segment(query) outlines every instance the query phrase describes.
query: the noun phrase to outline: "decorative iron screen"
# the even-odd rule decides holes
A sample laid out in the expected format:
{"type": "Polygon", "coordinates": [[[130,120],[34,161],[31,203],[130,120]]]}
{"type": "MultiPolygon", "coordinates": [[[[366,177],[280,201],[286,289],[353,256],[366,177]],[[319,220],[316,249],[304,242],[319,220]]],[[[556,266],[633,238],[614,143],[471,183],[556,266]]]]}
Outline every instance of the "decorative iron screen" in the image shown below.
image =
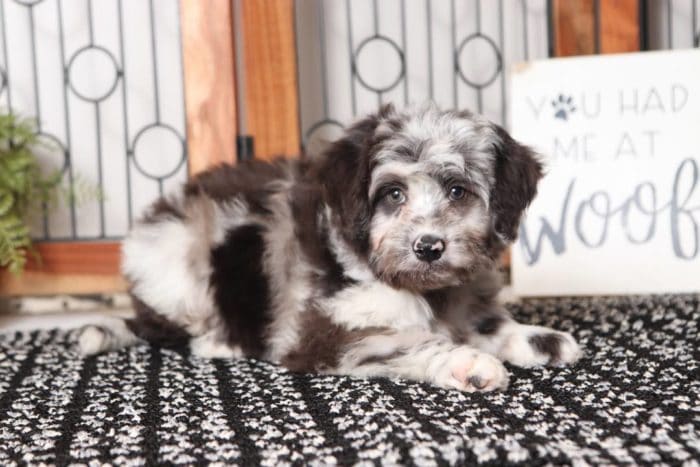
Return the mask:
{"type": "Polygon", "coordinates": [[[45,171],[61,170],[65,184],[74,184],[79,195],[85,191],[93,193],[74,203],[62,196],[57,205],[40,215],[33,226],[33,235],[40,240],[82,240],[119,238],[125,233],[142,208],[159,194],[186,179],[187,169],[178,0],[0,0],[0,78],[0,109],[35,119],[40,138],[48,144],[38,151],[45,171]]]}
{"type": "MultiPolygon", "coordinates": [[[[296,11],[302,139],[312,154],[325,141],[335,139],[342,127],[358,115],[376,109],[378,104],[389,102],[404,105],[432,100],[444,108],[466,108],[480,112],[492,120],[508,126],[507,104],[508,98],[507,75],[513,63],[548,57],[553,47],[552,1],[541,0],[303,0],[296,3],[296,11]]],[[[696,47],[700,45],[698,0],[640,0],[640,46],[641,50],[696,47]]],[[[600,39],[601,0],[594,0],[594,38],[600,39]]],[[[596,50],[600,50],[600,41],[596,39],[596,50]]]]}
{"type": "Polygon", "coordinates": [[[545,0],[506,0],[490,1],[468,0],[316,0],[297,2],[296,7],[302,138],[312,152],[320,142],[334,138],[342,127],[355,116],[376,109],[381,103],[392,102],[401,105],[434,101],[443,108],[467,108],[480,112],[495,121],[507,124],[507,70],[513,63],[548,57],[548,6],[545,0]]]}
{"type": "MultiPolygon", "coordinates": [[[[142,209],[156,197],[187,179],[185,119],[178,0],[0,0],[0,109],[36,119],[41,139],[49,144],[39,152],[46,171],[61,170],[64,182],[81,187],[97,187],[103,195],[74,203],[64,200],[38,217],[32,229],[37,240],[97,240],[121,238],[142,209]]],[[[378,104],[391,102],[403,105],[433,100],[443,108],[471,108],[507,126],[507,71],[513,63],[548,57],[551,44],[551,2],[544,0],[297,0],[295,4],[302,139],[312,152],[325,140],[332,140],[353,117],[376,109],[378,104]]],[[[641,0],[642,49],[683,48],[700,45],[698,0],[641,0]]]]}

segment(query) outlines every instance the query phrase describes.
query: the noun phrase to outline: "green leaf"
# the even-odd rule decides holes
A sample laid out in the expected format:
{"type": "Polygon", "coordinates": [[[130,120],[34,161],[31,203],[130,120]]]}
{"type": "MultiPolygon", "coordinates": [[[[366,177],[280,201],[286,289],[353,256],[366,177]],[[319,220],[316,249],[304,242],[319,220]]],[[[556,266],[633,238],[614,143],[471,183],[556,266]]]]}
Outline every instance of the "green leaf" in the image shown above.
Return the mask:
{"type": "Polygon", "coordinates": [[[83,202],[87,199],[103,199],[103,194],[97,186],[80,178],[78,174],[74,174],[73,183],[64,185],[64,177],[62,171],[53,171],[47,175],[43,174],[35,151],[40,148],[50,151],[58,151],[54,144],[41,139],[37,136],[35,122],[10,114],[0,114],[0,267],[5,267],[16,273],[21,272],[26,262],[27,253],[37,254],[32,245],[27,221],[34,215],[55,207],[59,199],[65,198],[66,202],[76,204],[83,202]]]}
{"type": "Polygon", "coordinates": [[[10,211],[13,207],[15,203],[14,197],[12,193],[8,191],[4,191],[0,190],[0,217],[8,215],[10,211]]]}
{"type": "Polygon", "coordinates": [[[0,267],[6,267],[14,274],[19,274],[23,269],[26,262],[26,254],[27,250],[31,245],[31,240],[28,229],[21,219],[14,215],[7,215],[5,216],[0,216],[0,267]]]}

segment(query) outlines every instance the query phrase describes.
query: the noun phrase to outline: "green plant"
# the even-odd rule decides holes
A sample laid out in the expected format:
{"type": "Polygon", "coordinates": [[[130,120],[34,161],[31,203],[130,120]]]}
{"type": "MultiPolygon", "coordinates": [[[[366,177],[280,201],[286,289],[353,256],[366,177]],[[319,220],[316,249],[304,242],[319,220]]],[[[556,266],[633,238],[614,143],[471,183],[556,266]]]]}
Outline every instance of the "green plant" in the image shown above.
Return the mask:
{"type": "Polygon", "coordinates": [[[0,267],[5,267],[15,274],[19,274],[24,268],[28,252],[33,253],[32,243],[27,222],[32,213],[55,198],[61,183],[61,173],[57,172],[47,176],[42,173],[36,157],[33,151],[41,144],[36,135],[34,124],[30,121],[11,114],[0,115],[0,267]]]}

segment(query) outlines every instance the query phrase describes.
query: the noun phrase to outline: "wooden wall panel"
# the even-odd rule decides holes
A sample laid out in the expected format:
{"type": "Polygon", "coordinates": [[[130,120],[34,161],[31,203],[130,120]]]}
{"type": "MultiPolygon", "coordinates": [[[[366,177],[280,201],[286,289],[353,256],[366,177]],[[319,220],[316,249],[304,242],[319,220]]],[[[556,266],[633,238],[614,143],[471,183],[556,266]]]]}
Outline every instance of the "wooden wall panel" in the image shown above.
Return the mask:
{"type": "Polygon", "coordinates": [[[0,296],[7,296],[73,294],[87,294],[123,292],[127,290],[127,285],[124,279],[119,275],[71,274],[58,274],[33,271],[25,271],[21,277],[16,277],[6,271],[0,271],[0,296]]]}
{"type": "Polygon", "coordinates": [[[242,29],[238,36],[243,44],[244,66],[241,71],[244,75],[244,95],[240,96],[245,113],[245,132],[254,138],[255,158],[267,159],[280,155],[297,156],[300,149],[298,111],[298,98],[294,25],[294,9],[293,0],[239,0],[241,18],[236,23],[242,29]]]}
{"type": "Polygon", "coordinates": [[[220,162],[236,163],[236,107],[234,61],[233,17],[231,0],[180,0],[185,95],[187,119],[189,164],[190,174],[194,174],[220,162]]]}
{"type": "Polygon", "coordinates": [[[26,270],[46,273],[65,274],[80,274],[119,275],[120,243],[116,242],[62,242],[60,243],[40,243],[35,245],[41,259],[39,263],[30,257],[26,270]]]}
{"type": "Polygon", "coordinates": [[[639,0],[601,0],[600,7],[600,13],[601,23],[600,27],[601,39],[601,53],[619,53],[639,51],[640,45],[640,41],[639,0]]]}
{"type": "Polygon", "coordinates": [[[552,0],[552,11],[554,47],[554,55],[560,57],[593,54],[597,52],[596,45],[598,45],[600,53],[618,53],[638,51],[640,43],[639,14],[640,0],[598,0],[600,24],[597,29],[595,24],[596,12],[596,0],[552,0]],[[595,36],[599,30],[598,44],[595,36]]]}
{"type": "Polygon", "coordinates": [[[552,11],[554,47],[554,55],[560,57],[593,54],[595,50],[594,30],[595,32],[594,0],[553,0],[552,5],[552,11]]]}
{"type": "Polygon", "coordinates": [[[40,243],[36,246],[41,258],[40,262],[30,258],[25,271],[21,276],[15,276],[6,271],[0,271],[0,295],[34,295],[68,293],[118,292],[126,290],[126,283],[119,275],[120,244],[116,242],[67,242],[65,243],[40,243]]]}

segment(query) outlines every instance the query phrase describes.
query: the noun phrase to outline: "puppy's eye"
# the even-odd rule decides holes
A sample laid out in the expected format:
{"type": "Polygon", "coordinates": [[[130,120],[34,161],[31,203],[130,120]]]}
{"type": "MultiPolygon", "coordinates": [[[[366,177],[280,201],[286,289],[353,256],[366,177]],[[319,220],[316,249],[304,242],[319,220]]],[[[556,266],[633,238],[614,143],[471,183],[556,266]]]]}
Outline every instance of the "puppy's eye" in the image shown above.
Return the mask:
{"type": "Polygon", "coordinates": [[[462,199],[465,195],[467,190],[463,187],[459,186],[454,186],[450,188],[449,197],[452,200],[458,200],[462,199]]]}
{"type": "Polygon", "coordinates": [[[398,188],[393,189],[387,193],[387,197],[392,203],[397,204],[402,204],[406,201],[406,197],[402,190],[398,188]]]}

